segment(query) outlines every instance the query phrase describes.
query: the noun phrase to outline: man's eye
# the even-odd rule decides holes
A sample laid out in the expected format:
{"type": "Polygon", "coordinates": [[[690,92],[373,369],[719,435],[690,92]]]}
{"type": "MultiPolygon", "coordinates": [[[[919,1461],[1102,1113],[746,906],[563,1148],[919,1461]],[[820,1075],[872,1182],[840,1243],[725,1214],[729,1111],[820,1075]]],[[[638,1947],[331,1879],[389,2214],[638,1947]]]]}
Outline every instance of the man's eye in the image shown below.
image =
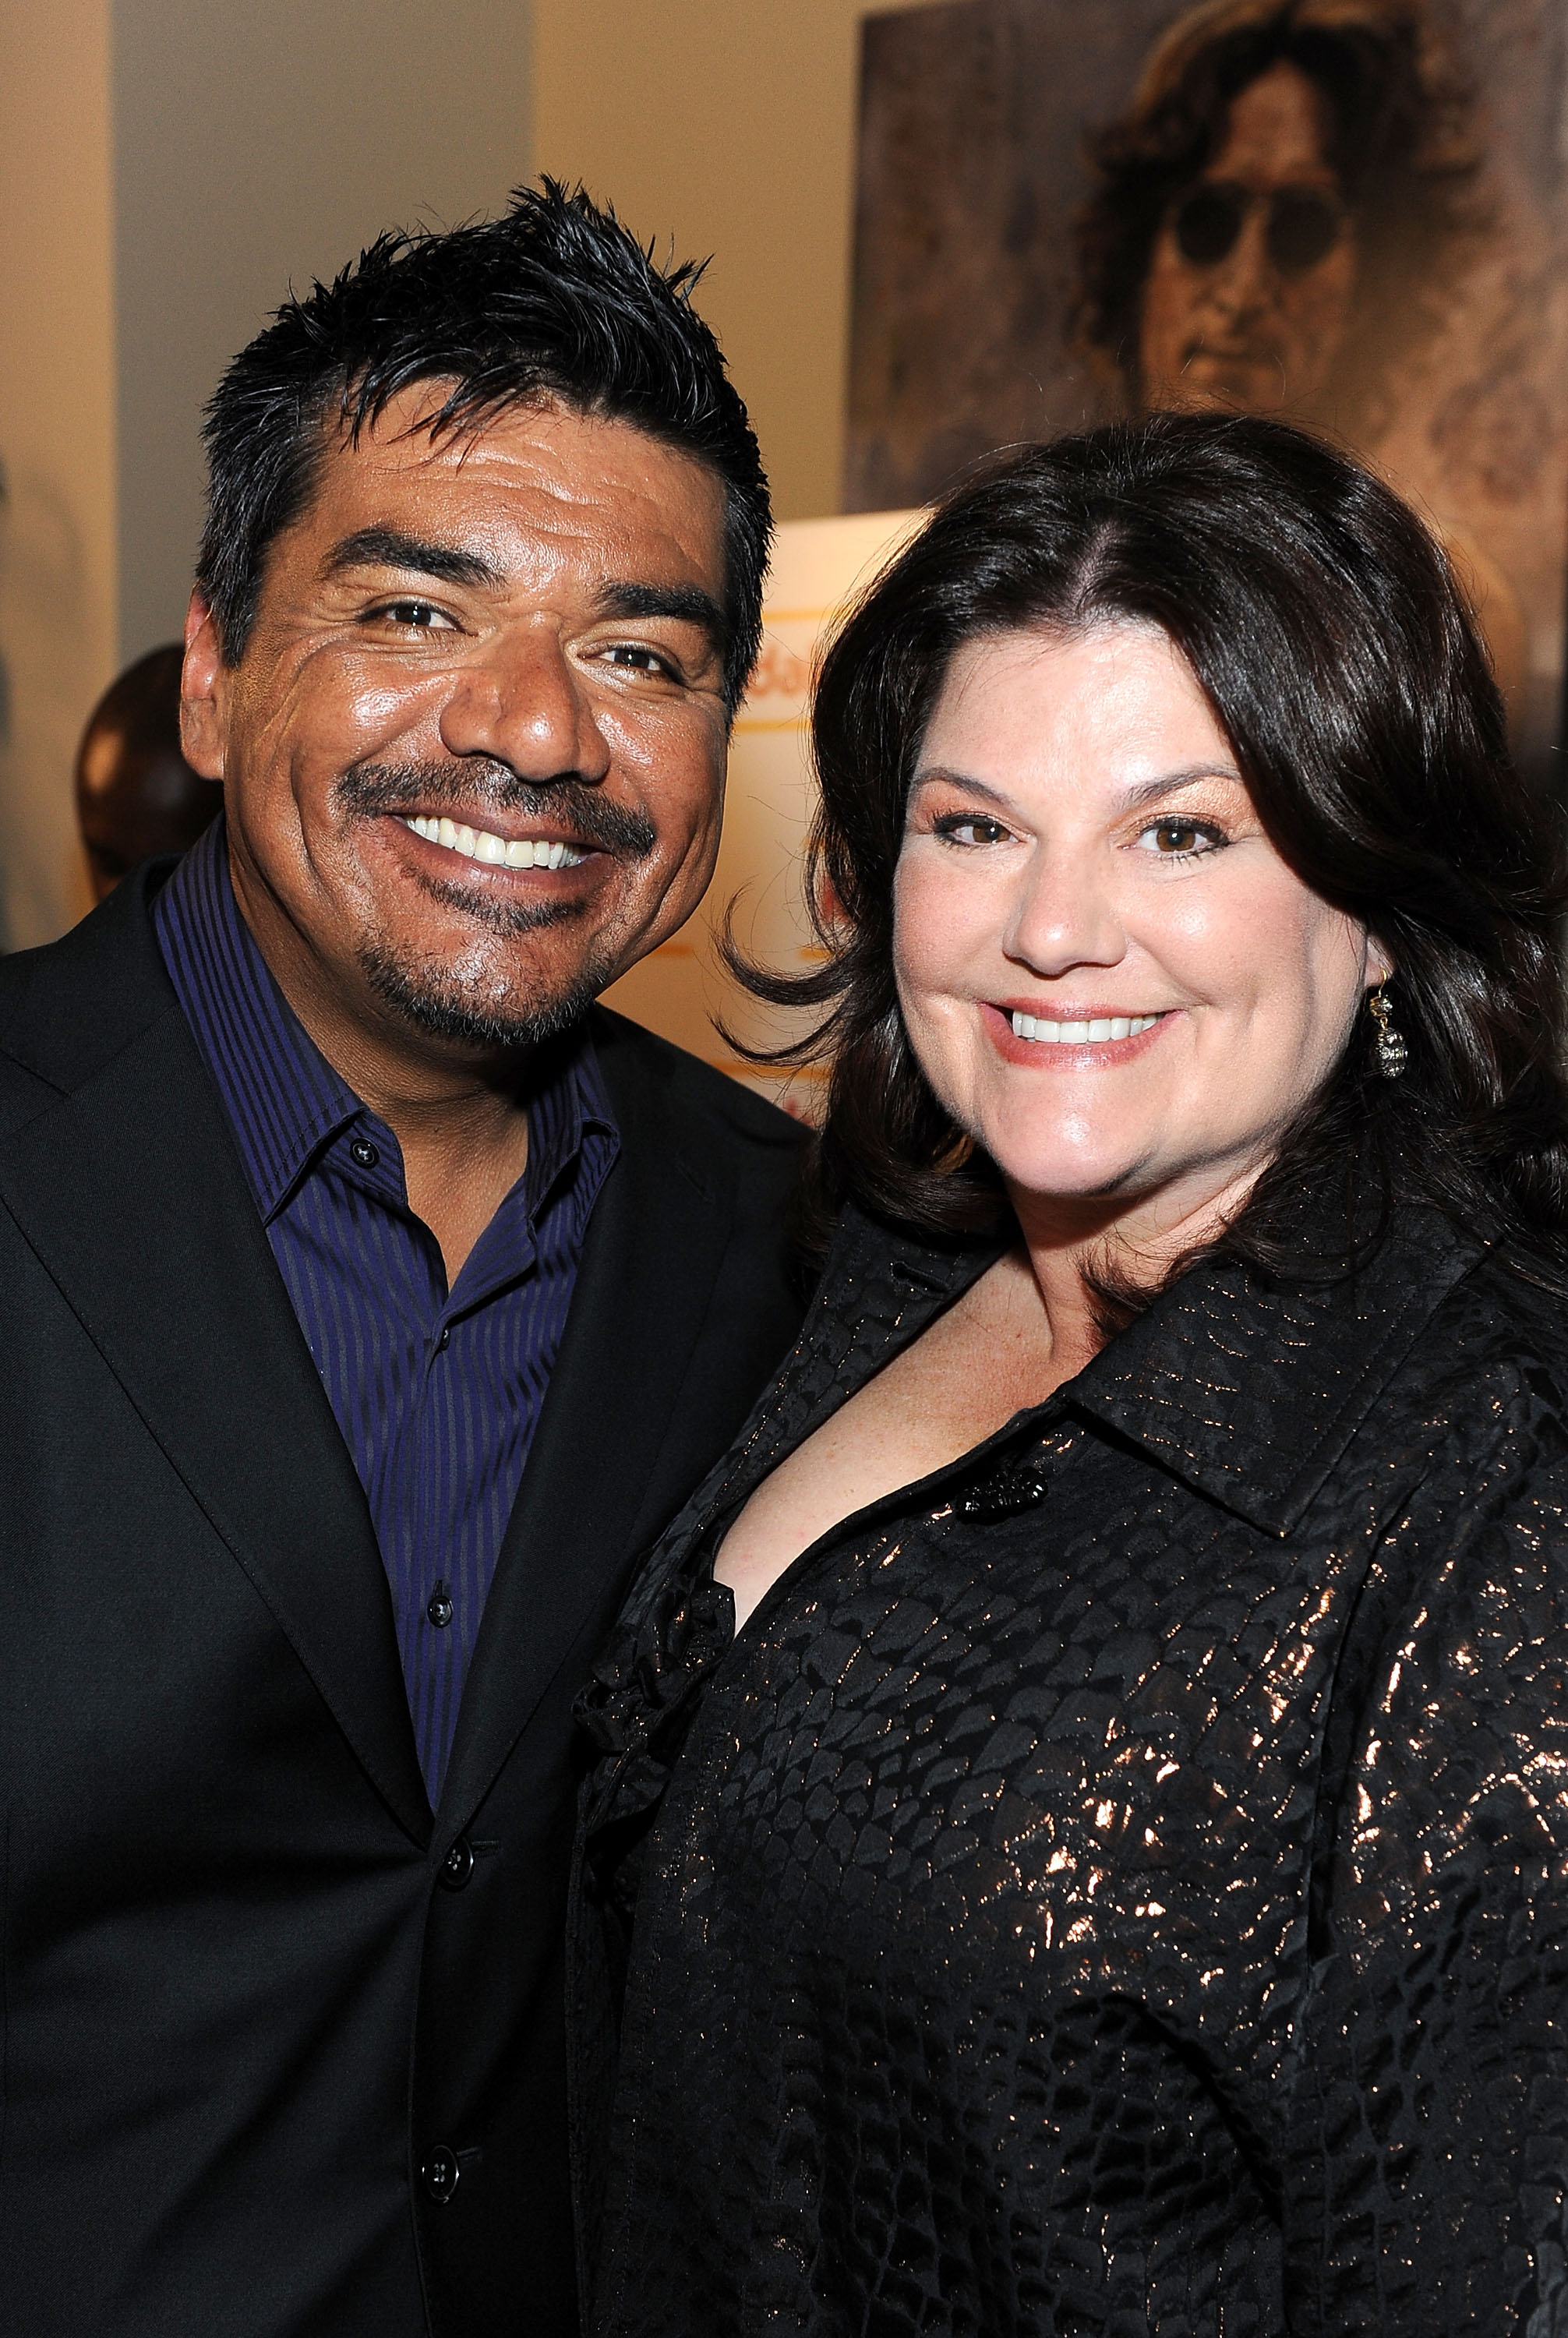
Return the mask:
{"type": "Polygon", "coordinates": [[[1185,859],[1210,852],[1220,847],[1228,840],[1220,830],[1210,824],[1169,817],[1153,823],[1141,833],[1140,843],[1153,854],[1169,859],[1185,859]]]}
{"type": "Polygon", "coordinates": [[[964,847],[995,845],[1006,840],[1010,832],[1002,822],[991,817],[975,814],[953,814],[938,819],[934,824],[934,832],[945,840],[964,847]]]}
{"type": "Polygon", "coordinates": [[[403,599],[380,605],[374,614],[390,620],[393,624],[418,630],[449,629],[451,621],[430,603],[416,599],[403,599]]]}
{"type": "Polygon", "coordinates": [[[608,662],[625,670],[671,677],[674,670],[668,660],[661,653],[644,644],[618,643],[611,646],[604,653],[608,662]]]}

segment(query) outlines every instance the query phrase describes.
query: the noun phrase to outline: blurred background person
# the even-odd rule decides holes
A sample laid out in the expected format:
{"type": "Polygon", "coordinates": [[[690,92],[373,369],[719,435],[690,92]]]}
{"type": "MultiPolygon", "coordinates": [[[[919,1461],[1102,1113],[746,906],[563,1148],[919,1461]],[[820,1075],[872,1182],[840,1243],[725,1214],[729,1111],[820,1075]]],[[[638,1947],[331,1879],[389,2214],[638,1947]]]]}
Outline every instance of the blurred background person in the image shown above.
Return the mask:
{"type": "Polygon", "coordinates": [[[223,809],[222,784],[201,778],[185,761],[181,748],[179,718],[182,647],[172,643],[152,650],[127,668],[106,691],[88,720],[77,754],[74,779],[76,810],[94,901],[102,900],[139,862],[160,854],[183,854],[223,809]]]}

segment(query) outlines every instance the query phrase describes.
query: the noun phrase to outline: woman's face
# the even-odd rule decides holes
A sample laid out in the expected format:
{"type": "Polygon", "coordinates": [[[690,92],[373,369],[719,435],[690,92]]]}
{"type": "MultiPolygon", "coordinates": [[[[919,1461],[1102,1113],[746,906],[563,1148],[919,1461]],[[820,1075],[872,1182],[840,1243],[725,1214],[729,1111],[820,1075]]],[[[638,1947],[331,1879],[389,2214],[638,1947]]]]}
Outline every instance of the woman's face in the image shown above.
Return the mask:
{"type": "Polygon", "coordinates": [[[1152,1222],[1171,1226],[1259,1170],[1298,1107],[1321,1086],[1344,1047],[1365,992],[1388,970],[1363,927],[1318,897],[1293,873],[1264,833],[1223,734],[1185,661],[1157,628],[1119,621],[1070,634],[1032,631],[970,643],[956,655],[921,750],[895,883],[896,976],[910,1041],[936,1096],[999,1166],[1027,1223],[1027,1198],[1156,1202],[1152,1222]]]}

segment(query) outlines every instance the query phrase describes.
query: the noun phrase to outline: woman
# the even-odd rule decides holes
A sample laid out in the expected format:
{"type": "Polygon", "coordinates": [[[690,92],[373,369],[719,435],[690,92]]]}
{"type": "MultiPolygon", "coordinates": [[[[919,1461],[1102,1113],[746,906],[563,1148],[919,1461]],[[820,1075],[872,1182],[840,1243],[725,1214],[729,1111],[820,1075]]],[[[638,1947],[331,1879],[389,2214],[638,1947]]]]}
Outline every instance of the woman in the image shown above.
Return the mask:
{"type": "Polygon", "coordinates": [[[943,506],[839,634],[818,689],[819,869],[838,906],[819,978],[835,1064],[819,1175],[839,1214],[821,1291],[779,1384],[649,1562],[586,1708],[602,1755],[585,1794],[573,1950],[580,2170],[595,2333],[1542,2333],[1568,2312],[1563,2194],[1568,2173],[1568,1355],[1561,1244],[1568,1193],[1556,830],[1510,775],[1497,693],[1440,550],[1386,488],[1322,445],[1272,423],[1170,416],[1018,455],[943,506]]]}

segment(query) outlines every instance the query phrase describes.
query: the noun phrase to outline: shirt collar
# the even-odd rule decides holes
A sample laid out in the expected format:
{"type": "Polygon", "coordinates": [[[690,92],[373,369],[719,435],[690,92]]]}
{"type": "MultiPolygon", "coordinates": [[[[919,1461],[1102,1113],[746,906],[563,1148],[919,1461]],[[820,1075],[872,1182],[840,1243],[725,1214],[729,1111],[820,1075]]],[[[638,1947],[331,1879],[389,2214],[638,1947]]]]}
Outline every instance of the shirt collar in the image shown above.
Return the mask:
{"type": "MultiPolygon", "coordinates": [[[[157,938],[168,973],[228,1112],[250,1184],[265,1223],[272,1220],[333,1140],[358,1118],[375,1125],[385,1146],[397,1143],[318,1050],[289,1007],[240,911],[229,872],[225,820],[220,817],[185,857],[157,897],[153,912],[157,938]]],[[[528,1089],[529,1147],[521,1198],[531,1220],[592,1127],[616,1140],[616,1126],[592,1044],[582,1032],[542,1050],[528,1089]]]]}
{"type": "MultiPolygon", "coordinates": [[[[1201,1261],[1148,1307],[1041,1410],[1086,1412],[1156,1459],[1164,1467],[1264,1531],[1283,1536],[1292,1530],[1444,1300],[1486,1251],[1485,1237],[1463,1234],[1432,1206],[1394,1204],[1382,1239],[1356,1270],[1313,1283],[1263,1283],[1236,1263],[1201,1261]]],[[[910,1339],[995,1260],[1000,1244],[935,1243],[866,1218],[851,1204],[846,1214],[843,1271],[861,1276],[858,1337],[884,1362],[884,1345],[910,1339]]],[[[1343,1238],[1343,1214],[1330,1192],[1304,1198],[1299,1229],[1304,1254],[1328,1256],[1343,1238]]]]}
{"type": "Polygon", "coordinates": [[[1179,1281],[1103,1351],[1071,1387],[1072,1400],[1263,1531],[1284,1536],[1294,1528],[1448,1293],[1485,1252],[1485,1240],[1464,1235],[1433,1207],[1395,1205],[1381,1243],[1357,1270],[1316,1284],[1261,1283],[1237,1264],[1201,1264],[1179,1281]]]}

